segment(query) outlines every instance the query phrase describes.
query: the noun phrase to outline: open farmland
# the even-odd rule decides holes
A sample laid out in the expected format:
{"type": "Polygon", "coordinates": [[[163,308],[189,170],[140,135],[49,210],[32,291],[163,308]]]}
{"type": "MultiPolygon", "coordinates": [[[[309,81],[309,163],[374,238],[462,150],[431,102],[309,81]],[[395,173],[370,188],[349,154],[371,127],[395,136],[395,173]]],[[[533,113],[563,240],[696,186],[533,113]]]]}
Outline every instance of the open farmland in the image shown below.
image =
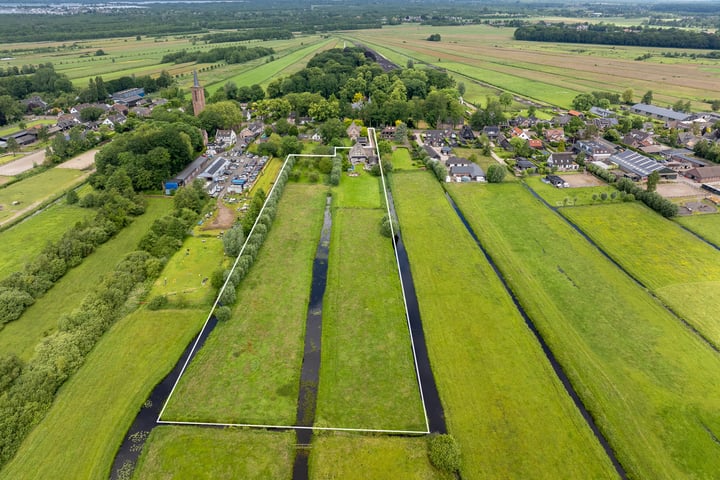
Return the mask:
{"type": "Polygon", "coordinates": [[[392,437],[370,437],[334,432],[315,436],[310,457],[310,480],[342,479],[346,480],[385,479],[397,479],[420,480],[444,479],[449,480],[454,477],[448,474],[442,474],[429,463],[426,451],[427,438],[421,437],[414,438],[392,437]]]}
{"type": "MultiPolygon", "coordinates": [[[[619,193],[617,189],[609,185],[591,187],[562,188],[558,188],[542,181],[542,176],[532,176],[524,180],[536,193],[551,205],[558,207],[567,206],[574,206],[589,205],[605,203],[615,203],[620,202],[619,193]],[[607,196],[606,200],[602,200],[601,196],[604,192],[607,196]],[[611,198],[613,194],[617,195],[615,199],[611,198]]],[[[562,176],[566,177],[578,176],[581,174],[571,174],[562,176]]]]}
{"type": "Polygon", "coordinates": [[[671,104],[680,99],[698,102],[707,97],[707,91],[714,90],[720,77],[717,71],[711,71],[707,66],[718,66],[718,60],[710,59],[693,60],[689,58],[679,61],[658,56],[651,61],[639,62],[633,59],[648,52],[659,53],[678,50],[641,47],[622,47],[515,41],[512,37],[514,29],[483,26],[446,27],[404,25],[354,32],[344,35],[367,45],[392,59],[410,58],[417,62],[428,63],[531,99],[552,105],[568,107],[573,97],[579,93],[597,90],[620,93],[631,87],[639,97],[646,90],[654,90],[657,104],[671,104]],[[432,33],[441,33],[442,42],[429,42],[425,39],[432,33]]]}
{"type": "Polygon", "coordinates": [[[720,469],[715,432],[720,431],[720,356],[679,322],[557,215],[542,204],[520,185],[449,185],[450,191],[552,349],[612,446],[631,478],[675,479],[682,478],[714,478],[720,469]]]}
{"type": "Polygon", "coordinates": [[[303,348],[303,337],[310,287],[313,255],[317,246],[325,202],[327,187],[289,184],[286,188],[278,207],[278,215],[254,265],[239,287],[236,304],[231,320],[217,326],[182,377],[164,413],[164,420],[201,421],[294,425],[303,348]]]}
{"type": "Polygon", "coordinates": [[[135,480],[153,480],[163,478],[171,478],[177,480],[222,479],[289,479],[292,475],[295,436],[294,432],[274,432],[227,429],[221,430],[174,426],[161,426],[154,429],[148,440],[147,446],[141,457],[133,478],[135,480]]]}
{"type": "Polygon", "coordinates": [[[121,320],[107,332],[88,357],[78,372],[64,385],[47,415],[25,440],[14,459],[0,472],[0,480],[53,478],[58,479],[93,479],[108,478],[115,453],[124,435],[150,391],[170,370],[187,344],[200,328],[205,317],[205,312],[194,310],[179,311],[173,310],[154,312],[140,310],[121,320]]]}
{"type": "MultiPolygon", "coordinates": [[[[382,208],[361,208],[362,202],[355,202],[356,196],[335,197],[327,286],[323,305],[322,350],[316,424],[320,426],[336,427],[425,431],[424,415],[416,377],[402,295],[391,240],[380,234],[380,222],[386,211],[382,208]]],[[[350,187],[357,189],[356,183],[365,188],[363,196],[380,206],[379,179],[363,171],[359,177],[343,176],[337,191],[350,187]]]]}
{"type": "Polygon", "coordinates": [[[16,354],[24,360],[31,358],[38,342],[45,336],[56,329],[58,320],[63,314],[71,312],[80,305],[81,301],[103,276],[112,271],[119,259],[126,254],[136,250],[139,241],[155,219],[167,213],[172,207],[172,203],[169,199],[159,198],[149,198],[145,214],[136,218],[113,238],[101,245],[78,266],[69,270],[53,287],[24,312],[20,318],[5,325],[0,332],[0,352],[16,354]]]}
{"type": "Polygon", "coordinates": [[[27,261],[33,258],[42,251],[46,244],[58,240],[75,223],[92,217],[96,212],[91,209],[87,209],[59,202],[9,229],[0,233],[0,243],[2,247],[0,251],[0,280],[16,271],[20,270],[27,261]]]}
{"type": "Polygon", "coordinates": [[[679,217],[675,218],[678,223],[716,245],[720,246],[720,215],[714,214],[716,215],[696,215],[679,217]]]}
{"type": "Polygon", "coordinates": [[[494,272],[448,203],[439,184],[427,172],[408,172],[393,175],[393,191],[403,236],[411,263],[431,363],[444,408],[449,432],[457,438],[463,451],[462,478],[467,479],[508,478],[616,478],[609,460],[557,378],[539,346],[494,272]]]}
{"type": "Polygon", "coordinates": [[[628,203],[619,205],[563,209],[562,213],[577,225],[623,267],[652,291],[665,303],[696,328],[715,345],[720,347],[720,319],[717,314],[717,307],[720,303],[720,252],[679,227],[674,223],[637,203],[628,203]]]}

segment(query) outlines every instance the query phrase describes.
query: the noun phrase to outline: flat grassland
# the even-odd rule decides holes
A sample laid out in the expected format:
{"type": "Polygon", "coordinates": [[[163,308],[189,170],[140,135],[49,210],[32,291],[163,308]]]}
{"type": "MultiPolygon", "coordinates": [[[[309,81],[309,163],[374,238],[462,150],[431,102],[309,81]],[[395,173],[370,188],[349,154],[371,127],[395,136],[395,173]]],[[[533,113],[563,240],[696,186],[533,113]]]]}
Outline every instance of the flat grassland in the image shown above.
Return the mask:
{"type": "Polygon", "coordinates": [[[161,275],[155,282],[147,298],[152,298],[157,295],[165,295],[171,305],[178,307],[186,305],[207,306],[211,305],[214,298],[215,290],[208,279],[214,270],[221,267],[224,260],[223,245],[221,240],[215,237],[190,237],[185,240],[181,249],[175,253],[164,269],[161,275]]]}
{"type": "Polygon", "coordinates": [[[410,480],[453,479],[452,475],[442,473],[430,464],[427,455],[427,439],[423,437],[414,438],[392,437],[370,437],[339,433],[325,434],[314,436],[309,465],[310,479],[317,480],[342,479],[346,480],[385,479],[406,479],[410,480]]]}
{"type": "Polygon", "coordinates": [[[615,203],[620,202],[619,193],[617,189],[609,185],[590,187],[564,188],[557,188],[549,184],[542,182],[542,176],[531,176],[524,181],[540,196],[551,205],[556,207],[569,206],[591,205],[605,203],[615,203]],[[607,194],[607,199],[603,201],[601,198],[602,193],[607,194]],[[616,193],[616,199],[611,198],[612,193],[616,193]],[[593,195],[597,196],[593,200],[593,195]]]}
{"type": "Polygon", "coordinates": [[[135,250],[139,241],[155,219],[167,213],[172,207],[172,201],[164,198],[149,198],[146,211],[106,243],[100,246],[78,266],[70,270],[44,295],[25,311],[20,318],[7,324],[0,332],[0,353],[14,353],[24,360],[31,358],[35,347],[42,338],[56,329],[58,321],[63,314],[71,312],[78,307],[89,291],[107,274],[111,272],[121,257],[135,250]]]}
{"type": "MultiPolygon", "coordinates": [[[[408,59],[438,66],[460,76],[494,86],[528,98],[552,105],[569,107],[573,97],[580,93],[594,91],[611,91],[619,93],[631,87],[638,97],[648,90],[655,91],[655,101],[664,104],[671,104],[680,99],[701,102],[717,84],[720,74],[711,68],[720,65],[716,59],[667,59],[660,54],[678,49],[567,44],[515,41],[512,36],[515,28],[499,28],[482,25],[451,27],[402,25],[384,27],[380,30],[367,30],[343,33],[343,36],[364,43],[403,66],[408,59]],[[441,33],[442,42],[429,42],[425,39],[432,33],[441,33]],[[649,52],[655,55],[651,60],[640,62],[633,59],[649,52]]],[[[479,99],[470,92],[466,92],[470,101],[476,103],[479,99]]],[[[695,50],[682,50],[690,53],[699,52],[695,50]]]]}
{"type": "Polygon", "coordinates": [[[257,479],[288,479],[292,477],[295,436],[294,432],[275,432],[228,429],[203,429],[195,427],[161,426],[154,429],[148,440],[133,477],[134,480],[145,480],[172,479],[176,480],[257,479]]]}
{"type": "Polygon", "coordinates": [[[393,175],[393,191],[404,240],[410,259],[431,363],[443,404],[449,430],[458,440],[463,452],[462,477],[466,479],[509,478],[555,479],[560,478],[616,478],[609,460],[564,389],[495,273],[449,204],[436,180],[427,172],[407,172],[393,175]]]}
{"type": "Polygon", "coordinates": [[[25,263],[40,253],[47,243],[58,240],[75,223],[92,217],[96,212],[91,209],[87,209],[60,202],[52,205],[39,214],[35,215],[7,230],[0,232],[0,243],[2,247],[0,251],[0,279],[5,278],[12,273],[21,269],[25,263]]]}
{"type": "MultiPolygon", "coordinates": [[[[358,197],[335,197],[327,283],[323,306],[322,351],[316,422],[317,426],[422,431],[426,429],[400,284],[391,240],[381,235],[379,226],[386,209],[378,208],[359,208],[355,202],[344,202],[358,197]]],[[[341,184],[332,191],[341,191],[350,184],[354,190],[361,185],[365,187],[364,198],[380,203],[377,178],[363,171],[360,177],[342,176],[341,184]]]]}
{"type": "Polygon", "coordinates": [[[716,214],[705,214],[703,215],[696,215],[677,217],[675,219],[678,223],[716,245],[720,246],[720,215],[716,214]]]}
{"type": "Polygon", "coordinates": [[[164,415],[165,420],[288,425],[294,425],[303,349],[303,337],[312,273],[312,263],[321,227],[327,187],[289,184],[283,194],[274,223],[252,269],[240,285],[233,317],[226,323],[219,324],[189,366],[170,400],[164,415]]]}
{"type": "Polygon", "coordinates": [[[662,217],[638,203],[625,203],[618,205],[562,209],[562,213],[576,224],[624,268],[649,288],[677,313],[695,327],[716,346],[720,347],[720,320],[717,309],[720,304],[720,252],[669,220],[662,217]]]}
{"type": "Polygon", "coordinates": [[[675,479],[680,478],[713,478],[720,469],[715,432],[720,431],[720,356],[674,318],[648,294],[601,254],[557,215],[542,204],[520,185],[502,184],[498,185],[449,185],[449,189],[483,243],[488,248],[510,285],[556,355],[631,478],[675,479]]]}
{"type": "Polygon", "coordinates": [[[145,401],[150,391],[170,370],[205,319],[205,312],[196,310],[175,311],[171,310],[151,312],[146,310],[140,310],[121,320],[108,331],[87,358],[85,363],[62,388],[47,415],[25,440],[17,454],[0,473],[0,479],[7,480],[25,479],[104,479],[108,478],[116,451],[139,409],[145,401]]]}
{"type": "Polygon", "coordinates": [[[68,189],[79,182],[86,173],[78,170],[55,168],[0,189],[0,222],[11,217],[19,212],[53,197],[68,189]],[[11,205],[17,201],[18,205],[11,205]]]}
{"type": "Polygon", "coordinates": [[[406,148],[398,148],[392,152],[392,164],[394,170],[411,170],[416,168],[413,163],[409,150],[406,148]]]}

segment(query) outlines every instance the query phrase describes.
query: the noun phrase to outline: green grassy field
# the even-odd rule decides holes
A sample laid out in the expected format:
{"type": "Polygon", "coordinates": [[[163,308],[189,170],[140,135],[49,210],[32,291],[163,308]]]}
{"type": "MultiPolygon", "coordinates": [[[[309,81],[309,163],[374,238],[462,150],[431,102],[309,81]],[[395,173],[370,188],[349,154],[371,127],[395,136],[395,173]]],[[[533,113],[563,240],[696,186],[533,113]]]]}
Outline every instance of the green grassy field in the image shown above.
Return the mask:
{"type": "Polygon", "coordinates": [[[164,414],[165,420],[215,421],[219,422],[294,425],[303,348],[303,334],[308,303],[313,259],[320,231],[327,187],[289,184],[280,202],[277,217],[253,267],[240,286],[232,319],[226,323],[218,325],[183,376],[164,414]]]}
{"type": "Polygon", "coordinates": [[[30,207],[39,205],[43,201],[51,198],[79,183],[86,173],[79,170],[55,168],[0,189],[0,222],[9,218],[21,211],[30,207]],[[14,206],[13,202],[20,202],[14,206]]]}
{"type": "MultiPolygon", "coordinates": [[[[386,210],[379,208],[357,208],[356,202],[342,203],[354,197],[335,196],[327,285],[323,307],[322,355],[317,407],[316,426],[425,431],[425,423],[415,370],[401,290],[391,240],[380,235],[380,222],[386,210]]],[[[362,197],[376,203],[380,202],[380,195],[374,182],[355,183],[364,176],[378,181],[365,172],[362,177],[343,177],[340,186],[332,190],[336,193],[348,186],[364,185],[365,191],[362,197]]]]}
{"type": "Polygon", "coordinates": [[[309,465],[310,479],[317,480],[343,479],[347,480],[384,479],[406,479],[411,480],[452,479],[451,475],[442,473],[430,464],[427,457],[426,438],[378,437],[361,436],[342,433],[316,435],[313,441],[309,465]]]}
{"type": "Polygon", "coordinates": [[[47,415],[25,440],[17,454],[0,473],[0,479],[42,479],[51,478],[60,480],[89,479],[107,479],[117,450],[125,433],[153,387],[168,373],[191,338],[196,334],[205,318],[206,313],[202,311],[156,311],[140,310],[122,319],[107,332],[88,357],[84,365],[62,388],[47,415]]]}
{"type": "Polygon", "coordinates": [[[716,380],[720,372],[720,357],[679,322],[560,218],[535,199],[521,185],[452,185],[448,187],[482,241],[489,250],[528,313],[532,317],[614,449],[631,478],[675,479],[680,478],[713,478],[720,469],[715,432],[720,431],[720,385],[716,380]]]}
{"type": "Polygon", "coordinates": [[[188,305],[200,306],[205,305],[209,307],[214,299],[215,291],[208,279],[214,270],[220,267],[223,263],[224,257],[222,241],[215,237],[189,237],[185,241],[181,249],[175,253],[164,269],[162,274],[155,282],[147,298],[151,298],[157,295],[166,295],[172,306],[188,305]]]}
{"type": "Polygon", "coordinates": [[[557,188],[542,181],[543,176],[531,176],[524,180],[533,190],[552,206],[560,207],[565,206],[572,206],[591,205],[607,203],[617,203],[621,202],[618,190],[610,185],[590,187],[564,188],[557,188]],[[601,193],[607,193],[607,200],[601,200],[601,193]],[[616,199],[610,198],[613,193],[617,195],[616,199]],[[597,199],[593,199],[593,195],[597,195],[597,199]]]}
{"type": "Polygon", "coordinates": [[[715,214],[711,215],[697,215],[676,217],[675,221],[709,241],[716,245],[720,245],[720,215],[715,214]]]}
{"type": "Polygon", "coordinates": [[[694,326],[716,346],[720,346],[720,319],[717,314],[717,308],[720,304],[720,252],[679,227],[673,222],[662,217],[638,203],[627,203],[613,206],[586,207],[575,209],[562,209],[562,213],[574,222],[620,264],[647,286],[676,312],[694,326]]]}
{"type": "Polygon", "coordinates": [[[209,479],[291,479],[295,437],[294,432],[275,432],[226,429],[203,429],[194,427],[162,426],[154,429],[149,438],[134,475],[133,480],[184,479],[190,480],[209,479]]]}
{"type": "Polygon", "coordinates": [[[603,451],[557,379],[549,363],[490,266],[446,200],[441,187],[429,173],[409,172],[393,175],[393,192],[405,242],[410,260],[432,366],[443,404],[449,430],[458,440],[463,452],[462,475],[463,479],[516,478],[552,479],[563,478],[615,478],[614,471],[603,451]]]}
{"type": "Polygon", "coordinates": [[[333,190],[334,202],[335,205],[341,205],[345,208],[364,208],[366,209],[379,208],[384,204],[384,199],[381,199],[381,185],[379,177],[375,177],[359,168],[355,170],[361,175],[355,177],[351,177],[344,173],[341,180],[342,188],[333,190]],[[369,194],[374,190],[378,194],[369,194]]]}
{"type": "Polygon", "coordinates": [[[35,257],[44,248],[46,244],[57,240],[75,223],[92,217],[96,212],[91,209],[85,209],[60,202],[51,206],[42,212],[7,230],[0,233],[0,243],[3,247],[0,251],[0,279],[4,278],[14,272],[20,270],[27,261],[35,257]]]}
{"type": "Polygon", "coordinates": [[[263,189],[266,193],[269,192],[281,169],[285,159],[273,157],[267,163],[251,188],[249,192],[249,197],[252,197],[259,189],[263,189]]]}
{"type": "Polygon", "coordinates": [[[20,318],[7,324],[0,332],[0,351],[4,353],[13,353],[26,360],[32,357],[36,345],[45,336],[55,330],[59,319],[65,313],[69,313],[79,306],[82,300],[101,278],[112,270],[122,256],[136,249],[139,241],[154,220],[166,213],[172,208],[172,201],[164,198],[149,198],[146,212],[136,219],[113,238],[99,247],[78,266],[68,271],[65,276],[56,283],[54,287],[27,309],[20,318]]]}
{"type": "MultiPolygon", "coordinates": [[[[477,158],[477,163],[486,173],[489,166],[498,163],[492,157],[483,155],[482,153],[482,149],[464,148],[455,148],[453,151],[455,155],[459,157],[468,159],[473,153],[477,158]]],[[[505,180],[509,180],[509,175],[507,175],[505,180]]]]}
{"type": "Polygon", "coordinates": [[[411,157],[410,153],[407,148],[398,148],[393,151],[392,158],[392,163],[394,170],[411,170],[418,168],[413,165],[413,161],[411,157]]]}

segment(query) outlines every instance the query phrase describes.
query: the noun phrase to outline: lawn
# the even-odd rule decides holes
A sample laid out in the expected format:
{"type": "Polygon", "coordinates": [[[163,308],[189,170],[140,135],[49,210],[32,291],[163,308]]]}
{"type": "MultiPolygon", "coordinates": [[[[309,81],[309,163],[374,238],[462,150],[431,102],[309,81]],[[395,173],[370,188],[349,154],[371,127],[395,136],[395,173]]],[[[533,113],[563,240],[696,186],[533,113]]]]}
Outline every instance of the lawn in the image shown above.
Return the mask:
{"type": "Polygon", "coordinates": [[[612,206],[585,207],[576,209],[562,209],[562,213],[575,223],[621,265],[650,289],[676,312],[694,326],[715,345],[720,347],[720,319],[716,313],[720,303],[720,252],[669,220],[664,218],[638,203],[626,203],[612,206]]]}
{"type": "Polygon", "coordinates": [[[684,478],[714,478],[720,469],[716,431],[720,431],[720,356],[674,318],[649,295],[601,254],[557,215],[542,204],[520,185],[449,185],[449,189],[504,274],[508,282],[552,349],[602,430],[631,478],[673,479],[684,478]]]}
{"type": "Polygon", "coordinates": [[[88,357],[84,365],[62,388],[47,415],[25,440],[17,454],[0,473],[0,479],[14,480],[19,479],[107,479],[116,451],[135,416],[154,386],[167,374],[204,321],[206,312],[196,310],[151,312],[146,310],[140,310],[121,320],[107,332],[88,357]]]}
{"type": "Polygon", "coordinates": [[[716,214],[705,214],[701,215],[682,216],[674,218],[678,223],[716,245],[720,246],[720,215],[716,214]]]}
{"type": "Polygon", "coordinates": [[[557,188],[549,184],[542,181],[545,176],[535,175],[525,179],[526,184],[552,206],[561,207],[566,205],[571,206],[592,205],[606,203],[617,203],[621,201],[618,190],[610,185],[589,187],[565,188],[557,188]],[[602,193],[606,193],[607,199],[603,201],[601,198],[602,193]],[[611,197],[613,194],[617,195],[615,199],[611,197]],[[595,194],[596,198],[592,198],[595,194]]]}
{"type": "Polygon", "coordinates": [[[320,233],[327,187],[289,184],[284,192],[275,221],[253,267],[240,286],[232,319],[217,326],[183,376],[164,413],[163,420],[203,421],[237,423],[294,425],[295,421],[306,313],[308,305],[313,259],[320,233]]]}
{"type": "Polygon", "coordinates": [[[27,261],[34,258],[44,248],[47,243],[58,240],[75,223],[94,216],[96,211],[69,205],[61,201],[47,208],[43,212],[31,217],[9,229],[0,233],[0,243],[2,247],[0,251],[0,279],[4,278],[16,271],[20,270],[27,261]]]}
{"type": "Polygon", "coordinates": [[[205,305],[209,307],[214,299],[215,291],[209,279],[213,271],[222,266],[224,258],[223,245],[222,240],[215,237],[189,237],[185,241],[181,249],[175,253],[166,266],[161,276],[156,280],[148,297],[152,298],[158,295],[166,295],[171,305],[178,307],[188,305],[193,305],[199,307],[205,305]]]}
{"type": "Polygon", "coordinates": [[[380,208],[384,205],[384,197],[379,196],[382,191],[380,178],[376,177],[365,171],[361,167],[357,167],[356,172],[359,176],[350,177],[347,172],[343,172],[341,182],[342,188],[333,190],[334,204],[346,208],[367,208],[365,209],[380,208]]]}
{"type": "MultiPolygon", "coordinates": [[[[386,211],[379,209],[343,208],[341,203],[334,208],[327,285],[323,306],[322,355],[317,408],[316,426],[425,431],[426,427],[412,353],[410,339],[396,263],[391,240],[380,234],[380,222],[386,211]]],[[[355,179],[346,177],[335,191],[340,190],[355,179]]],[[[367,194],[378,197],[378,190],[371,189],[367,194]]]]}
{"type": "Polygon", "coordinates": [[[417,168],[413,163],[409,150],[406,148],[398,148],[393,151],[392,156],[392,164],[394,170],[411,170],[417,168]]]}
{"type": "Polygon", "coordinates": [[[482,149],[464,148],[455,148],[453,151],[456,156],[468,159],[471,155],[475,155],[477,159],[476,162],[486,173],[489,167],[489,166],[499,164],[491,156],[487,156],[482,154],[482,149]]]}
{"type": "Polygon", "coordinates": [[[58,195],[81,182],[86,173],[79,170],[55,168],[0,189],[0,222],[4,221],[22,210],[38,205],[42,202],[58,195]],[[15,206],[12,202],[18,202],[15,206]]]}
{"type": "Polygon", "coordinates": [[[191,480],[242,479],[291,479],[294,456],[295,433],[290,431],[286,432],[253,431],[230,429],[206,429],[194,427],[161,426],[154,429],[149,438],[133,477],[134,480],[183,479],[191,480]]]}
{"type": "Polygon", "coordinates": [[[13,353],[26,360],[32,357],[36,345],[42,338],[56,329],[58,320],[63,314],[72,312],[78,306],[93,286],[97,285],[103,276],[112,271],[123,255],[135,250],[140,239],[148,229],[153,221],[168,212],[172,207],[172,201],[164,198],[149,198],[146,212],[121,231],[113,238],[99,247],[78,266],[70,270],[43,296],[24,312],[20,318],[7,324],[0,332],[0,352],[13,353]]]}
{"type": "Polygon", "coordinates": [[[387,479],[427,480],[440,479],[450,480],[453,476],[441,473],[429,463],[427,455],[427,439],[423,437],[408,438],[400,437],[376,437],[355,435],[344,433],[320,434],[314,438],[309,463],[309,479],[316,480],[342,479],[346,480],[387,479]]]}
{"type": "Polygon", "coordinates": [[[261,188],[265,191],[266,195],[270,190],[277,177],[284,162],[284,159],[273,157],[268,161],[248,193],[250,198],[261,188]]]}
{"type": "Polygon", "coordinates": [[[428,172],[410,172],[393,175],[393,191],[404,240],[410,260],[432,367],[441,397],[449,430],[458,440],[463,452],[462,475],[463,479],[516,478],[552,479],[563,478],[616,478],[610,462],[560,383],[537,343],[494,272],[448,203],[439,184],[428,172]]]}

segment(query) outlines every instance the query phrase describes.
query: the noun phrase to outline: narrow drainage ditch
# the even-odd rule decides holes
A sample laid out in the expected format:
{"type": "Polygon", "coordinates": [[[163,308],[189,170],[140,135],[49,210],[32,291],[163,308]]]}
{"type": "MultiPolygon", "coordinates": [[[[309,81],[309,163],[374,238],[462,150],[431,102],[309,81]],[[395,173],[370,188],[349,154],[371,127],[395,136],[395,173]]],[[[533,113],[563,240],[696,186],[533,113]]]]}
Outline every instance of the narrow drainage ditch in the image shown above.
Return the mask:
{"type": "Polygon", "coordinates": [[[157,420],[161,410],[181,372],[186,361],[192,360],[191,353],[195,356],[217,324],[217,319],[213,316],[202,331],[189,343],[173,368],[162,381],[155,386],[147,400],[136,416],[131,426],[125,435],[122,443],[115,456],[110,476],[110,480],[118,480],[126,478],[130,478],[148,436],[156,426],[160,425],[157,420]],[[193,346],[197,341],[197,347],[193,352],[193,346]]]}
{"type": "Polygon", "coordinates": [[[313,432],[312,428],[315,418],[321,359],[322,319],[323,299],[327,283],[329,251],[332,222],[331,207],[331,197],[327,196],[322,230],[313,264],[311,288],[306,320],[304,351],[301,372],[300,385],[297,404],[296,426],[305,428],[296,428],[297,442],[296,452],[293,468],[293,480],[307,480],[309,476],[308,463],[313,432]]]}
{"type": "MultiPolygon", "coordinates": [[[[579,234],[599,252],[633,281],[650,295],[653,299],[715,352],[720,354],[720,348],[679,314],[663,301],[647,286],[638,278],[630,272],[619,263],[605,250],[588,235],[575,223],[560,213],[557,208],[551,205],[534,190],[530,186],[523,182],[526,189],[536,198],[557,215],[579,234]]],[[[703,241],[716,248],[716,246],[698,236],[703,241]]]]}
{"type": "Polygon", "coordinates": [[[600,430],[578,394],[564,370],[533,321],[525,311],[516,295],[509,286],[505,277],[499,269],[492,257],[482,244],[462,212],[449,194],[445,192],[446,198],[477,245],[482,252],[514,303],[520,314],[540,345],[544,354],[550,363],[556,375],[563,385],[567,393],[572,399],[582,416],[611,461],[617,473],[623,480],[627,480],[627,474],[615,455],[606,438],[600,430]]]}

